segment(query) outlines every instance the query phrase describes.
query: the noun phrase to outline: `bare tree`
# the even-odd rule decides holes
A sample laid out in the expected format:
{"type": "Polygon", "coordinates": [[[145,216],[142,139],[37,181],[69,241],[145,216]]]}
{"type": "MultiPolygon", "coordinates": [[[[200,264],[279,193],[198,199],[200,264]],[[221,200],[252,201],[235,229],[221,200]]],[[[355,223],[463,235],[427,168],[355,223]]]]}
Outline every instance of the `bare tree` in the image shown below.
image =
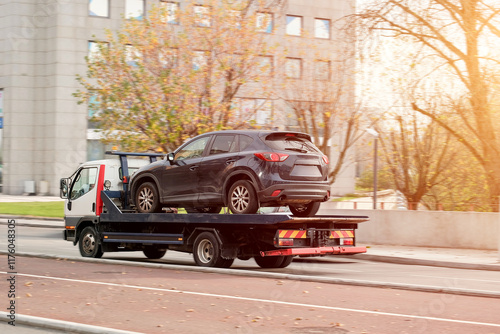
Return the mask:
{"type": "Polygon", "coordinates": [[[500,150],[498,113],[492,102],[494,88],[491,84],[491,73],[499,73],[500,62],[495,58],[494,49],[488,47],[500,43],[500,4],[493,0],[428,0],[422,1],[400,0],[380,0],[373,3],[356,17],[368,31],[390,38],[397,39],[407,47],[419,48],[424,56],[420,60],[428,66],[424,69],[416,62],[414,68],[415,73],[420,71],[421,79],[420,86],[413,91],[411,105],[414,110],[428,117],[443,128],[469,150],[482,167],[488,179],[490,200],[497,205],[500,194],[500,150]],[[432,108],[433,101],[420,99],[416,92],[420,89],[424,90],[428,80],[439,77],[448,79],[453,93],[449,105],[453,105],[453,109],[432,108]],[[431,69],[429,63],[433,64],[431,69]]]}
{"type": "MultiPolygon", "coordinates": [[[[311,45],[306,45],[302,48],[308,52],[307,60],[294,67],[285,62],[294,60],[294,58],[283,58],[285,73],[283,73],[284,80],[278,94],[285,102],[291,113],[291,117],[299,131],[309,133],[319,148],[328,155],[331,161],[335,161],[329,173],[330,183],[334,183],[341,170],[348,162],[349,152],[362,136],[364,129],[374,123],[366,109],[362,110],[360,101],[356,101],[355,92],[355,53],[355,47],[353,31],[344,27],[344,21],[337,23],[335,46],[334,52],[330,49],[326,52],[316,49],[311,45]]],[[[294,53],[285,53],[284,57],[294,56],[294,53]]]]}
{"type": "Polygon", "coordinates": [[[410,209],[416,210],[419,204],[432,188],[445,182],[443,175],[455,162],[455,152],[451,149],[453,139],[450,134],[444,131],[433,121],[422,121],[417,113],[413,112],[405,115],[396,115],[393,121],[388,123],[394,123],[392,127],[387,126],[384,130],[379,129],[382,152],[386,165],[392,176],[396,189],[402,193],[409,204],[410,209]]]}

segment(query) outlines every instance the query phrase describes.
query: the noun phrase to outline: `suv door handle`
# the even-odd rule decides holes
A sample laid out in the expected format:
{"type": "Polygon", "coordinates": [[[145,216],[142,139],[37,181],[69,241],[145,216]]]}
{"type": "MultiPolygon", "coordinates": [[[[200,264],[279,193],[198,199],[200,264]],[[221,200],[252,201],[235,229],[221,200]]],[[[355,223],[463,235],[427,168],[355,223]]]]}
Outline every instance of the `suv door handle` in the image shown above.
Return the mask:
{"type": "Polygon", "coordinates": [[[225,163],[228,165],[233,163],[236,161],[233,159],[229,159],[228,161],[227,159],[225,163]]]}
{"type": "Polygon", "coordinates": [[[188,169],[191,171],[195,171],[199,166],[192,166],[188,169]]]}

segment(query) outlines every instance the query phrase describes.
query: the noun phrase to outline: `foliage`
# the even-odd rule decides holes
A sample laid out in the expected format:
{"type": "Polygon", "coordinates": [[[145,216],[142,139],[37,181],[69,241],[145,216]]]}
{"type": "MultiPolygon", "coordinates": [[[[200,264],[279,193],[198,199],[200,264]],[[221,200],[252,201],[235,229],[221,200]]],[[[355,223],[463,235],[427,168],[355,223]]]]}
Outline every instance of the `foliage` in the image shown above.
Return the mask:
{"type": "Polygon", "coordinates": [[[494,78],[500,71],[500,64],[498,60],[498,49],[492,46],[498,45],[500,34],[500,4],[493,0],[465,0],[461,1],[441,0],[411,1],[395,0],[378,0],[366,7],[357,17],[365,30],[373,36],[378,36],[381,40],[390,39],[397,42],[394,46],[401,46],[400,51],[411,56],[411,67],[406,71],[402,71],[400,80],[410,73],[413,81],[413,86],[406,86],[405,107],[410,107],[444,129],[474,157],[464,157],[473,163],[477,163],[481,166],[489,194],[490,202],[498,204],[500,193],[500,163],[499,114],[496,99],[498,88],[494,78]]]}
{"type": "Polygon", "coordinates": [[[125,149],[145,151],[150,150],[170,151],[191,137],[208,131],[248,126],[247,121],[253,117],[257,110],[250,110],[245,114],[240,113],[236,118],[235,97],[242,88],[250,96],[255,89],[266,92],[267,81],[261,76],[259,56],[270,51],[257,27],[258,11],[264,9],[265,1],[253,0],[235,2],[208,0],[202,6],[191,0],[176,13],[168,12],[164,7],[156,7],[142,20],[126,20],[118,33],[107,32],[107,43],[98,43],[98,50],[87,58],[88,70],[87,77],[77,77],[83,89],[74,94],[84,103],[95,101],[93,108],[101,110],[93,117],[109,141],[120,142],[125,149]]]}
{"type": "MultiPolygon", "coordinates": [[[[394,187],[394,182],[391,174],[387,166],[383,166],[382,168],[378,169],[377,174],[377,186],[378,190],[393,189],[394,187]]],[[[372,168],[370,168],[365,170],[357,180],[356,185],[356,190],[361,191],[373,191],[374,181],[374,172],[372,168]]]]}

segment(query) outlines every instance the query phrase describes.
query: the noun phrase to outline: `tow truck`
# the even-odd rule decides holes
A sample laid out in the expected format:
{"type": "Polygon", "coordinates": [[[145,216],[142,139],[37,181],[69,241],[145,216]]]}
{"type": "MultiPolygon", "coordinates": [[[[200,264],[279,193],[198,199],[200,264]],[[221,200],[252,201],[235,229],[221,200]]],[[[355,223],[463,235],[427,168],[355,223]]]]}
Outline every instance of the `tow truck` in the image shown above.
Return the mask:
{"type": "Polygon", "coordinates": [[[192,253],[196,264],[200,266],[226,268],[230,267],[235,259],[246,260],[253,258],[261,268],[285,268],[292,262],[294,256],[317,256],[366,253],[366,247],[356,246],[355,231],[359,224],[370,219],[366,216],[355,216],[335,215],[300,218],[287,213],[247,214],[177,213],[177,208],[166,208],[160,213],[138,213],[130,203],[128,184],[131,174],[142,165],[153,162],[165,155],[153,153],[133,153],[109,151],[105,154],[115,156],[111,159],[84,162],[70,177],[60,179],[60,195],[65,201],[65,222],[64,239],[78,245],[81,256],[99,258],[106,252],[142,251],[148,259],[161,259],[169,250],[192,253]]]}

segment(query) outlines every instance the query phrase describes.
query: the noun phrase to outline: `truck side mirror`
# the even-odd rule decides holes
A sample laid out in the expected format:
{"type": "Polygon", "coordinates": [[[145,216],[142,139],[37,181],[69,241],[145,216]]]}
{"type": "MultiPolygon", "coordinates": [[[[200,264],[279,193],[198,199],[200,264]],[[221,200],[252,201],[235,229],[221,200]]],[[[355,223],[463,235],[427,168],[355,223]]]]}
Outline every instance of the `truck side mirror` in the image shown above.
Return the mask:
{"type": "Polygon", "coordinates": [[[69,188],[71,182],[69,178],[61,178],[60,181],[60,196],[62,199],[66,199],[68,198],[69,188]]]}
{"type": "Polygon", "coordinates": [[[169,153],[167,156],[167,160],[172,163],[173,161],[174,163],[175,155],[174,153],[173,153],[169,153]]]}

